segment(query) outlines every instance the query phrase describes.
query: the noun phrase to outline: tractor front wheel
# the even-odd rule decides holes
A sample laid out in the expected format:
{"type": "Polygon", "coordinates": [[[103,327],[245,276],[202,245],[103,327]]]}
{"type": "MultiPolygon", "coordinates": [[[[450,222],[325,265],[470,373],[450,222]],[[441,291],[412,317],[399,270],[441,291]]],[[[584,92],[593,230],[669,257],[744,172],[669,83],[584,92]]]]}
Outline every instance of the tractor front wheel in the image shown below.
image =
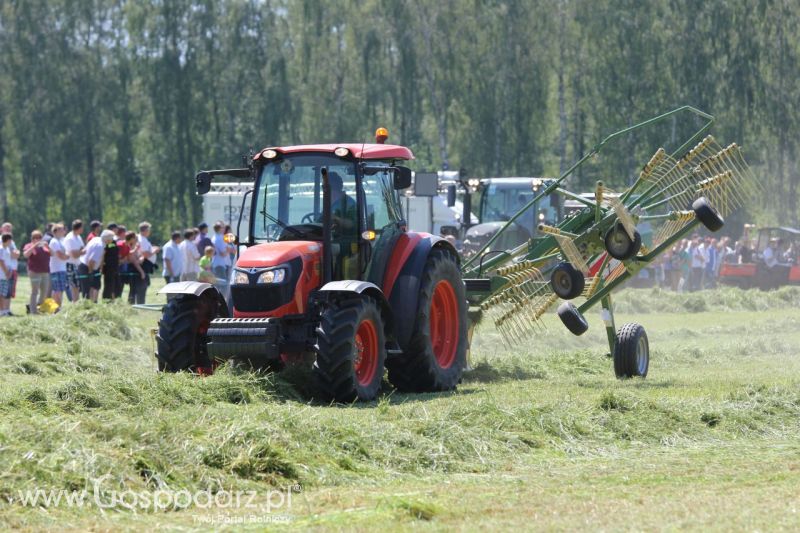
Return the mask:
{"type": "Polygon", "coordinates": [[[378,303],[374,299],[366,297],[344,299],[333,303],[323,312],[317,331],[316,359],[313,369],[319,392],[325,400],[341,402],[351,402],[355,400],[369,401],[374,399],[380,391],[384,370],[384,365],[386,353],[384,323],[378,303]]]}
{"type": "Polygon", "coordinates": [[[444,250],[432,249],[428,257],[420,285],[414,332],[407,348],[402,355],[392,358],[387,361],[390,382],[401,392],[429,392],[453,390],[459,382],[466,364],[467,338],[467,310],[465,290],[458,265],[454,257],[444,250]]]}
{"type": "Polygon", "coordinates": [[[617,334],[613,359],[616,377],[623,379],[637,376],[645,378],[649,367],[649,343],[644,327],[635,323],[629,323],[622,326],[617,334]]]}
{"type": "Polygon", "coordinates": [[[218,301],[209,294],[197,295],[179,295],[170,299],[164,307],[156,336],[158,369],[165,372],[196,371],[200,373],[211,373],[212,364],[206,352],[207,338],[206,334],[212,320],[225,315],[218,301]]]}

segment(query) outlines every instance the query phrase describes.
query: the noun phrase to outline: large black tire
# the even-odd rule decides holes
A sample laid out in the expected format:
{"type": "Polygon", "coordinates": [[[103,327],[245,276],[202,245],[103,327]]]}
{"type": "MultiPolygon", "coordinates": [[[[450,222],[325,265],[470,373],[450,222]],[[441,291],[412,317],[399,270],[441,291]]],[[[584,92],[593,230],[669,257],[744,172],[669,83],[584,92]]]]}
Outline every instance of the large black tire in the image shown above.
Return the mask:
{"type": "Polygon", "coordinates": [[[215,318],[227,316],[226,310],[222,309],[218,300],[208,293],[200,296],[188,295],[179,295],[170,299],[163,309],[156,337],[157,348],[156,355],[159,370],[167,372],[191,371],[210,372],[212,365],[206,351],[207,337],[206,333],[211,321],[215,318]]]}
{"type": "Polygon", "coordinates": [[[405,392],[429,392],[453,390],[459,382],[466,364],[468,341],[466,294],[459,267],[454,257],[444,250],[433,249],[428,256],[421,281],[413,334],[404,353],[387,361],[389,380],[399,390],[405,392]]]}
{"type": "Polygon", "coordinates": [[[585,279],[583,273],[575,268],[571,263],[566,262],[562,262],[554,268],[551,274],[551,286],[555,294],[561,298],[567,300],[573,299],[581,295],[585,287],[585,279]]]}
{"type": "Polygon", "coordinates": [[[384,323],[378,303],[370,297],[357,297],[334,302],[323,312],[317,329],[316,360],[313,366],[313,371],[320,395],[324,400],[349,403],[356,400],[367,401],[375,399],[380,391],[383,376],[386,353],[384,323]]]}
{"type": "Polygon", "coordinates": [[[724,219],[711,205],[705,197],[700,197],[693,202],[692,207],[695,213],[696,218],[709,230],[713,232],[719,231],[724,225],[724,219]]]}
{"type": "Polygon", "coordinates": [[[604,240],[606,249],[610,256],[621,261],[627,260],[635,256],[642,246],[641,236],[638,231],[634,230],[634,239],[632,240],[622,225],[617,222],[607,233],[604,240]]]}
{"type": "Polygon", "coordinates": [[[649,368],[649,343],[644,327],[635,323],[629,323],[622,326],[617,333],[614,355],[614,368],[616,376],[621,379],[625,379],[638,376],[645,378],[649,368]]]}

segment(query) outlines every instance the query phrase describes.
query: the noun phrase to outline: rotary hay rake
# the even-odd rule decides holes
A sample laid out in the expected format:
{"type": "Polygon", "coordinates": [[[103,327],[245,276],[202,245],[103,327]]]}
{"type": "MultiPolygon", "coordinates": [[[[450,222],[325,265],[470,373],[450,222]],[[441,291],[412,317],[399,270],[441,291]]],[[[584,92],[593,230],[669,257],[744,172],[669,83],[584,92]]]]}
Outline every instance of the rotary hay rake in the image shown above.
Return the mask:
{"type": "Polygon", "coordinates": [[[582,335],[589,326],[583,314],[599,302],[616,374],[620,378],[646,375],[649,365],[649,346],[644,328],[638,324],[625,324],[617,332],[614,321],[611,293],[701,224],[711,231],[719,230],[730,213],[748,203],[758,192],[759,186],[738,145],[720,146],[711,135],[703,136],[713,123],[712,116],[689,106],[685,106],[609,135],[512,217],[500,231],[476,254],[464,262],[462,270],[474,316],[485,317],[495,325],[508,346],[519,345],[543,329],[543,315],[561,299],[557,313],[563,324],[575,335],[582,335]],[[664,121],[682,113],[691,113],[705,122],[674,154],[660,147],[645,165],[632,185],[622,192],[615,192],[598,180],[592,199],[563,189],[562,183],[590,158],[599,153],[607,144],[635,131],[664,121]],[[582,203],[585,208],[555,226],[539,225],[540,236],[512,250],[496,250],[491,247],[506,229],[543,197],[555,193],[582,203]],[[653,229],[651,247],[643,245],[638,226],[647,222],[653,229]],[[583,301],[578,307],[571,300],[582,297],[583,301]]]}

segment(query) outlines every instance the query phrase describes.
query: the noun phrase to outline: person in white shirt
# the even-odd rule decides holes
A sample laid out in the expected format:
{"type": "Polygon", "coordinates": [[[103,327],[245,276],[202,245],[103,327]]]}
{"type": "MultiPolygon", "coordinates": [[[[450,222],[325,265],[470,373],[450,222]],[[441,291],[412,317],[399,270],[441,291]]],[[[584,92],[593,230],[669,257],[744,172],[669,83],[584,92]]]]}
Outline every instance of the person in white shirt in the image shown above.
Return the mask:
{"type": "Polygon", "coordinates": [[[62,241],[66,252],[68,256],[66,270],[69,288],[67,292],[68,299],[76,303],[79,298],[80,282],[77,271],[80,264],[80,257],[84,249],[84,243],[81,237],[83,230],[83,223],[79,218],[73,221],[71,226],[72,230],[62,241]]]}
{"type": "MultiPolygon", "coordinates": [[[[13,238],[13,225],[9,222],[5,222],[0,229],[0,234],[5,233],[12,235],[12,239],[9,248],[10,259],[9,260],[9,266],[12,272],[9,279],[10,287],[10,299],[13,299],[16,295],[16,285],[18,278],[18,261],[21,255],[21,251],[17,248],[13,238]]],[[[12,314],[9,309],[8,314],[12,314]]]]}
{"type": "Polygon", "coordinates": [[[82,291],[92,302],[96,303],[101,285],[101,269],[106,245],[114,239],[114,233],[109,230],[104,230],[99,237],[95,237],[87,243],[83,254],[80,258],[80,262],[78,273],[81,279],[82,291]]]}
{"type": "Polygon", "coordinates": [[[171,240],[163,245],[163,270],[162,274],[167,283],[180,281],[180,277],[183,271],[183,254],[180,248],[182,240],[182,234],[178,231],[174,231],[171,236],[171,240]]]}
{"type": "Polygon", "coordinates": [[[139,224],[139,233],[137,236],[138,244],[138,260],[145,274],[145,279],[139,280],[135,283],[135,287],[134,304],[144,304],[146,300],[146,293],[150,283],[150,275],[155,271],[155,258],[160,251],[160,247],[152,245],[149,239],[151,232],[151,224],[145,221],[139,224]]]}
{"type": "Polygon", "coordinates": [[[769,243],[762,254],[764,262],[767,267],[771,269],[777,265],[779,261],[778,256],[778,238],[770,239],[769,243]]]}
{"type": "Polygon", "coordinates": [[[62,242],[65,235],[65,227],[61,224],[55,224],[52,229],[53,235],[49,243],[50,253],[50,278],[51,282],[52,298],[60,307],[62,303],[63,292],[69,289],[66,270],[69,257],[62,242]]]}
{"type": "Polygon", "coordinates": [[[212,261],[212,271],[216,278],[224,280],[227,284],[229,278],[231,265],[231,254],[235,252],[235,248],[224,241],[224,233],[225,223],[221,221],[217,221],[213,227],[215,234],[212,241],[215,251],[212,261]]]}
{"type": "Polygon", "coordinates": [[[200,271],[199,262],[201,256],[194,241],[196,234],[195,229],[187,229],[184,233],[184,239],[180,246],[183,256],[183,272],[180,279],[182,281],[196,281],[200,271]]]}
{"type": "Polygon", "coordinates": [[[695,235],[692,240],[689,251],[691,263],[690,282],[690,291],[696,291],[701,289],[704,269],[706,263],[706,259],[703,247],[700,237],[695,235]]]}

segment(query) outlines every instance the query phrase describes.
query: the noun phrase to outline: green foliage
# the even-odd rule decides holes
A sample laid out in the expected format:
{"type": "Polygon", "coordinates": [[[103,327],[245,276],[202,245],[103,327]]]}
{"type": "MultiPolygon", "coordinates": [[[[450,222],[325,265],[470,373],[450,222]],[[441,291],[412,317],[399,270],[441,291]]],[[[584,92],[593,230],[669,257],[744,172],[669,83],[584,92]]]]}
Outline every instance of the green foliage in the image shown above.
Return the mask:
{"type": "MultiPolygon", "coordinates": [[[[798,225],[798,141],[800,86],[796,82],[800,45],[797,39],[800,5],[795,2],[743,2],[667,0],[652,2],[588,0],[474,2],[470,0],[401,2],[193,0],[162,2],[122,2],[102,0],[80,4],[56,1],[4,2],[0,8],[0,218],[14,220],[22,233],[51,220],[94,217],[134,224],[144,218],[155,222],[157,234],[198,221],[201,209],[190,178],[198,169],[236,166],[247,149],[277,144],[370,140],[376,126],[388,126],[392,140],[412,147],[418,169],[465,168],[473,176],[558,174],[592,147],[604,134],[683,103],[715,113],[719,120],[714,132],[722,142],[740,142],[763,183],[766,197],[738,219],[798,225]]],[[[580,170],[570,186],[589,191],[597,178],[622,188],[658,147],[675,148],[696,124],[678,120],[638,137],[624,140],[580,170]]]]}

